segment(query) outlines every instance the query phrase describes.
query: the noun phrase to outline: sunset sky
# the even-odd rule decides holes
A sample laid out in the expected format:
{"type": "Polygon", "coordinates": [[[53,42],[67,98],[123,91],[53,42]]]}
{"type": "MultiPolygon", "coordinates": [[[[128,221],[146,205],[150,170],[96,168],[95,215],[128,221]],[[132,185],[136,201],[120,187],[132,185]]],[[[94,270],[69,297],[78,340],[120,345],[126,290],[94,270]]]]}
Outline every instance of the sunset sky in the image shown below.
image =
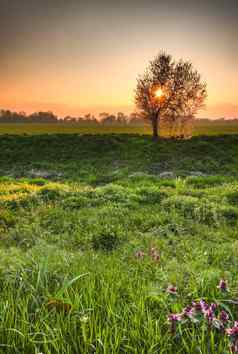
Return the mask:
{"type": "Polygon", "coordinates": [[[134,90],[138,74],[142,73],[149,61],[161,50],[165,50],[177,59],[182,58],[191,60],[208,84],[208,94],[207,109],[199,114],[200,117],[238,117],[238,0],[201,0],[197,1],[173,0],[162,1],[158,0],[111,1],[89,0],[0,0],[0,38],[1,42],[0,61],[0,108],[30,112],[40,110],[52,110],[60,116],[69,115],[77,116],[90,112],[97,114],[104,111],[113,112],[122,111],[126,113],[134,110],[134,90]]]}

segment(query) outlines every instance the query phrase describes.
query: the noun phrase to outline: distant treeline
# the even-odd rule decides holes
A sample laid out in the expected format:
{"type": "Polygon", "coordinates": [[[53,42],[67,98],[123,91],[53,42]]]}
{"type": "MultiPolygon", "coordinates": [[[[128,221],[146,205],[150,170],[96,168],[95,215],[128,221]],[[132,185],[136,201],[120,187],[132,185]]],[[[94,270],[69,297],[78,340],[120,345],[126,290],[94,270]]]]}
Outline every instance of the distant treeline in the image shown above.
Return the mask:
{"type": "Polygon", "coordinates": [[[36,112],[32,114],[28,115],[24,112],[13,112],[9,110],[0,110],[0,123],[51,123],[60,124],[64,123],[84,125],[86,126],[93,125],[117,125],[121,126],[126,125],[143,125],[147,123],[140,115],[136,113],[132,113],[129,115],[119,112],[115,115],[104,112],[99,114],[97,118],[94,115],[88,114],[82,117],[75,117],[67,116],[63,118],[60,118],[50,111],[46,112],[36,112]]]}
{"type": "MultiPolygon", "coordinates": [[[[82,117],[75,117],[67,116],[63,118],[60,118],[50,111],[46,112],[36,112],[28,115],[24,112],[13,112],[9,110],[5,110],[1,109],[0,112],[0,123],[51,123],[60,124],[64,123],[81,125],[84,126],[97,125],[101,126],[102,125],[107,126],[114,125],[123,126],[125,125],[142,126],[150,123],[142,117],[137,113],[133,113],[126,115],[120,111],[116,115],[104,112],[99,114],[98,117],[90,114],[87,114],[82,117]]],[[[234,118],[228,119],[221,118],[216,120],[204,119],[196,119],[195,122],[196,125],[202,124],[202,125],[214,123],[217,124],[231,124],[238,123],[238,118],[234,118]]]]}

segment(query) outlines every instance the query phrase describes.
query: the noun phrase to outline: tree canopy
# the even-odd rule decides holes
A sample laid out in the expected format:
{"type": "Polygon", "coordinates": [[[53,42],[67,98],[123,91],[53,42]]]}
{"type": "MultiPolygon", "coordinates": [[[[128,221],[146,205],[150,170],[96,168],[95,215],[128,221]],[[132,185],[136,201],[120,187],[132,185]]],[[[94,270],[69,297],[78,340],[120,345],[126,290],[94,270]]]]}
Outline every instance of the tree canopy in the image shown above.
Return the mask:
{"type": "Polygon", "coordinates": [[[201,76],[193,67],[192,63],[188,61],[180,60],[177,62],[171,58],[172,56],[162,52],[157,55],[154,60],[150,62],[144,74],[138,77],[135,95],[135,102],[137,107],[143,116],[151,120],[153,129],[153,135],[156,139],[158,136],[159,123],[161,119],[175,119],[181,117],[193,117],[204,104],[204,102],[207,96],[206,83],[201,80],[201,76]]]}

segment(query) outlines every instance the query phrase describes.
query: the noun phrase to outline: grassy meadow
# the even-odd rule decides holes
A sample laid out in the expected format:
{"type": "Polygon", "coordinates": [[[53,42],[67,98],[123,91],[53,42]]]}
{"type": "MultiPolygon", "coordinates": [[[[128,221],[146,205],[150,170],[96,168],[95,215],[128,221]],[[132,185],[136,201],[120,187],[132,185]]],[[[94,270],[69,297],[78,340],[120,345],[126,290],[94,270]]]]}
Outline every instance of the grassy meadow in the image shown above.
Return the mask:
{"type": "MultiPolygon", "coordinates": [[[[149,124],[144,126],[140,125],[135,126],[129,125],[125,126],[109,125],[88,125],[83,126],[76,123],[9,123],[2,123],[0,126],[0,135],[8,134],[17,135],[26,135],[59,134],[128,134],[147,135],[151,135],[151,128],[149,124]]],[[[238,121],[234,121],[229,123],[216,121],[215,122],[209,121],[195,121],[193,132],[193,136],[204,136],[231,134],[238,134],[238,121]]]]}
{"type": "Polygon", "coordinates": [[[68,134],[61,134],[66,127],[57,126],[57,134],[48,135],[56,132],[41,125],[40,131],[35,127],[15,125],[14,129],[7,130],[7,125],[1,124],[0,144],[0,353],[48,354],[113,353],[164,353],[168,354],[199,353],[228,354],[235,344],[235,335],[227,333],[226,329],[235,327],[234,321],[238,319],[237,295],[238,289],[238,135],[197,136],[187,141],[164,140],[154,143],[150,136],[131,134],[88,134],[78,135],[67,126],[68,134]],[[201,308],[201,298],[208,304],[201,308]],[[24,132],[29,135],[12,135],[24,132]],[[189,304],[191,309],[182,310],[189,304]]]}

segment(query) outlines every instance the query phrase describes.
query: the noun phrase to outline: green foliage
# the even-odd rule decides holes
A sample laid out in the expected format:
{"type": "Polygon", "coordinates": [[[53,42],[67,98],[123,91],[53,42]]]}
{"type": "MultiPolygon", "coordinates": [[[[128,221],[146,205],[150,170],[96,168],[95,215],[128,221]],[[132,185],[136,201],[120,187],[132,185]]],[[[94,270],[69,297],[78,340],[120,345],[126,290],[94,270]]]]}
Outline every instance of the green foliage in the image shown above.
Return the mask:
{"type": "Polygon", "coordinates": [[[236,191],[232,191],[226,195],[227,199],[229,203],[235,206],[238,206],[238,190],[234,190],[236,191]]]}
{"type": "Polygon", "coordinates": [[[1,210],[0,208],[0,228],[2,229],[13,226],[15,224],[16,218],[14,214],[9,210],[1,210]]]}
{"type": "Polygon", "coordinates": [[[95,231],[95,232],[92,237],[92,245],[94,250],[112,251],[114,250],[122,243],[123,239],[125,239],[122,228],[109,224],[107,226],[107,224],[100,227],[98,227],[95,231]]]}
{"type": "Polygon", "coordinates": [[[229,345],[227,337],[192,324],[172,336],[167,319],[169,313],[178,312],[193,300],[220,301],[237,320],[237,306],[225,302],[217,288],[220,278],[227,278],[230,289],[229,298],[236,298],[238,254],[237,227],[238,222],[237,183],[238,162],[237,137],[195,138],[190,141],[160,141],[156,146],[146,137],[114,135],[110,136],[67,136],[0,137],[0,156],[2,176],[0,183],[0,352],[8,354],[57,353],[167,353],[195,353],[224,354],[229,345]],[[57,172],[54,177],[41,179],[28,177],[31,169],[57,172]],[[159,174],[164,171],[171,171],[180,178],[168,179],[160,178],[159,174]],[[209,176],[190,177],[199,165],[209,176]],[[178,294],[172,297],[166,291],[168,285],[176,285],[178,294]],[[156,249],[158,258],[154,257],[151,249],[156,249]],[[63,172],[62,178],[57,177],[58,172],[63,172]],[[224,155],[231,156],[226,163],[224,155]]]}
{"type": "Polygon", "coordinates": [[[225,219],[228,223],[232,225],[236,225],[238,220],[238,208],[237,208],[230,206],[221,206],[219,209],[219,210],[221,217],[225,218],[225,219]]]}
{"type": "Polygon", "coordinates": [[[202,82],[200,74],[194,69],[191,62],[180,60],[177,62],[169,55],[164,52],[160,52],[149,64],[144,73],[138,77],[135,93],[135,102],[138,109],[145,118],[152,122],[154,138],[158,136],[158,125],[162,119],[168,126],[167,131],[171,131],[169,135],[173,137],[178,135],[191,136],[191,129],[187,128],[192,124],[193,118],[197,111],[202,107],[207,96],[206,83],[202,82]],[[189,131],[187,135],[185,131],[189,131]]]}
{"type": "Polygon", "coordinates": [[[221,176],[206,176],[204,177],[189,177],[187,180],[187,184],[195,187],[196,188],[202,188],[211,187],[227,183],[227,182],[233,178],[229,179],[227,177],[221,176]]]}
{"type": "Polygon", "coordinates": [[[30,179],[25,179],[26,182],[30,184],[39,186],[43,186],[47,184],[47,181],[45,179],[41,178],[34,178],[30,179]]]}
{"type": "MultiPolygon", "coordinates": [[[[64,135],[65,134],[88,134],[92,135],[105,134],[126,134],[151,135],[151,129],[149,124],[143,125],[139,125],[135,124],[118,126],[119,125],[97,125],[93,124],[84,126],[77,124],[63,123],[59,124],[43,123],[5,123],[0,125],[0,135],[21,135],[25,136],[51,134],[53,135],[58,134],[64,135]]],[[[195,119],[194,124],[193,135],[205,136],[206,135],[212,136],[228,134],[237,134],[238,130],[238,124],[237,120],[230,121],[208,120],[201,120],[195,119]]]]}

